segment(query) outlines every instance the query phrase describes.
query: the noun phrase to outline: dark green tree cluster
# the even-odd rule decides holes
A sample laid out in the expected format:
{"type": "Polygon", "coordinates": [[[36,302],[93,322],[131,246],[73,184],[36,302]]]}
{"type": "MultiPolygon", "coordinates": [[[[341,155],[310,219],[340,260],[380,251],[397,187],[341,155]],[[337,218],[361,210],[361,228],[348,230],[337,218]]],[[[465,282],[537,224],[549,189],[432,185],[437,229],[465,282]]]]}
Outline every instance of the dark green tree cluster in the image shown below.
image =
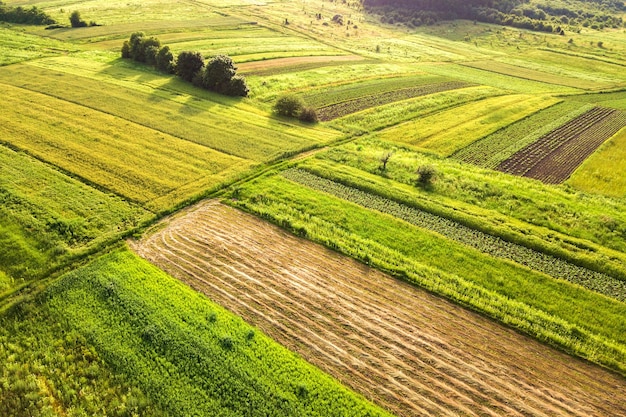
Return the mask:
{"type": "Polygon", "coordinates": [[[9,6],[0,1],[0,21],[12,23],[36,25],[51,25],[57,22],[53,19],[42,10],[34,6],[30,8],[24,8],[20,6],[14,7],[9,6]]]}
{"type": "Polygon", "coordinates": [[[281,116],[288,117],[297,118],[303,122],[312,123],[318,122],[317,114],[314,108],[306,105],[300,97],[291,94],[279,97],[274,105],[273,109],[275,113],[281,116]]]}
{"type": "Polygon", "coordinates": [[[596,29],[608,27],[621,27],[624,23],[620,16],[626,8],[624,2],[615,0],[571,1],[567,3],[542,1],[532,2],[524,0],[364,0],[364,9],[381,16],[382,23],[395,24],[402,24],[412,27],[433,24],[441,20],[468,19],[546,32],[564,33],[563,28],[590,27],[596,29]]]}
{"type": "Polygon", "coordinates": [[[122,58],[130,59],[153,66],[158,70],[165,73],[174,73],[174,58],[168,46],[162,46],[159,40],[154,37],[147,37],[141,32],[136,32],[131,35],[129,40],[125,41],[122,47],[122,58]]]}
{"type": "Polygon", "coordinates": [[[185,81],[190,82],[199,87],[225,95],[247,97],[249,89],[243,76],[236,74],[236,68],[231,58],[224,55],[214,56],[206,65],[202,54],[198,52],[186,51],[181,52],[175,62],[173,55],[168,46],[162,46],[159,40],[154,37],[145,37],[143,33],[139,32],[132,34],[129,40],[124,42],[122,49],[122,57],[153,66],[161,72],[178,74],[185,81]]]}

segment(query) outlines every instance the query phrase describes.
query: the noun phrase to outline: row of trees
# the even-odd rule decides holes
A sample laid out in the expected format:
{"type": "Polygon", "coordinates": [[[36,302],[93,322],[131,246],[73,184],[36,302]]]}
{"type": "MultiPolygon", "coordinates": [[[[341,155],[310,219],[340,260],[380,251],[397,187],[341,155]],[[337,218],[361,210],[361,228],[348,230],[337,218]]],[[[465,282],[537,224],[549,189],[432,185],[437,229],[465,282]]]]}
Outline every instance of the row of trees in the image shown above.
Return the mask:
{"type": "Polygon", "coordinates": [[[531,4],[524,0],[364,0],[364,7],[370,12],[381,15],[381,21],[390,24],[399,23],[414,26],[433,24],[441,20],[449,20],[462,18],[540,31],[561,33],[564,25],[575,28],[581,26],[601,29],[605,27],[623,27],[622,13],[626,8],[622,1],[608,0],[573,1],[566,4],[539,3],[531,4]]]}
{"type": "Polygon", "coordinates": [[[124,42],[122,49],[122,57],[153,66],[161,72],[175,74],[199,87],[225,95],[247,97],[249,89],[243,76],[236,74],[236,67],[231,58],[225,55],[217,55],[205,63],[204,58],[200,52],[184,51],[179,54],[176,60],[168,46],[161,46],[161,42],[156,37],[147,37],[141,32],[136,32],[131,35],[129,40],[124,42]]]}
{"type": "Polygon", "coordinates": [[[24,8],[20,6],[14,7],[8,6],[1,1],[0,2],[0,21],[12,23],[36,25],[51,25],[57,22],[53,19],[42,10],[34,6],[30,8],[24,8]]]}

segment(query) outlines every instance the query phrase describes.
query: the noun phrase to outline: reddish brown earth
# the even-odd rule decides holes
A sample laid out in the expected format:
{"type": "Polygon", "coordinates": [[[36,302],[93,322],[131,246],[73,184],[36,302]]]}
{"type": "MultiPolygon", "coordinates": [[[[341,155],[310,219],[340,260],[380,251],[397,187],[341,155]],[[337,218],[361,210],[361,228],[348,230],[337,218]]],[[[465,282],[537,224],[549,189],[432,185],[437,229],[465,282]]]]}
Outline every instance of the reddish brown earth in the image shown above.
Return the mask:
{"type": "Polygon", "coordinates": [[[596,107],[540,138],[535,142],[522,149],[500,164],[497,169],[504,172],[537,179],[550,184],[557,184],[566,180],[584,160],[588,157],[604,142],[626,126],[626,113],[616,110],[596,107]]]}
{"type": "Polygon", "coordinates": [[[132,245],[139,254],[261,329],[270,336],[356,391],[400,416],[626,416],[626,379],[594,365],[559,352],[483,317],[320,246],[294,236],[253,216],[213,201],[201,204],[190,211],[168,220],[157,232],[132,245]]]}

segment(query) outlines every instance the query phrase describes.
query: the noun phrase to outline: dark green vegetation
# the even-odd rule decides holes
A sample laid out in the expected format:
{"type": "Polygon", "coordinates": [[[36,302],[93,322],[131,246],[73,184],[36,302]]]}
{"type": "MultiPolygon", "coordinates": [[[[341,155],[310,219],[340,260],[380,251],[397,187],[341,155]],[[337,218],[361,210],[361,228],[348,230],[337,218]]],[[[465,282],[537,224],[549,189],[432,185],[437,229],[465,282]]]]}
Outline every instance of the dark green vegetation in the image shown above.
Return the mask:
{"type": "Polygon", "coordinates": [[[0,22],[36,25],[51,25],[57,22],[49,16],[45,11],[35,6],[29,8],[25,8],[21,6],[13,7],[6,5],[4,2],[0,1],[0,22]]]}
{"type": "Polygon", "coordinates": [[[607,27],[616,28],[623,26],[623,19],[615,14],[626,10],[625,2],[618,0],[569,1],[521,0],[451,0],[434,2],[427,0],[363,0],[364,7],[371,12],[382,15],[381,21],[388,24],[401,23],[411,26],[430,25],[442,20],[469,19],[527,29],[564,34],[564,29],[577,29],[581,27],[590,27],[600,29],[607,27]]]}
{"type": "MultiPolygon", "coordinates": [[[[33,23],[0,25],[0,204],[0,408],[0,415],[377,415],[383,413],[302,362],[251,327],[119,247],[119,240],[140,234],[159,219],[204,198],[220,196],[303,237],[309,238],[477,311],[551,345],[625,374],[626,190],[623,150],[626,132],[618,122],[584,163],[567,158],[575,173],[558,186],[494,171],[502,162],[577,121],[592,108],[626,111],[626,47],[617,2],[508,2],[465,2],[455,15],[480,20],[479,12],[496,22],[567,34],[533,32],[470,21],[411,28],[396,25],[400,12],[385,8],[387,25],[377,25],[356,2],[278,0],[259,6],[245,0],[205,0],[190,2],[49,2],[10,0],[1,10],[31,10],[66,23],[76,9],[103,26],[41,28],[33,23]],[[235,71],[247,67],[245,82],[235,71]],[[288,96],[284,110],[275,106],[288,96]]],[[[414,26],[449,17],[432,12],[401,12],[414,26]]],[[[449,8],[458,1],[432,2],[449,8]]]]}

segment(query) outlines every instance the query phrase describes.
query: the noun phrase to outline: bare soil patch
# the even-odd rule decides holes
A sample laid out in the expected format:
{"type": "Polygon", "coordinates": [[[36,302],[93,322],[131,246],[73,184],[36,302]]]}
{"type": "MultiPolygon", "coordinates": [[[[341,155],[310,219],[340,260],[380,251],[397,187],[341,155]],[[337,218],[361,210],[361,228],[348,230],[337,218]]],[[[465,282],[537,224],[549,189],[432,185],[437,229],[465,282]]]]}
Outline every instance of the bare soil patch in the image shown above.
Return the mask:
{"type": "Polygon", "coordinates": [[[296,237],[269,223],[211,200],[171,219],[155,233],[131,245],[137,253],[232,311],[356,391],[400,416],[481,416],[486,415],[539,416],[626,416],[626,379],[594,365],[559,352],[483,317],[318,245],[296,237]]]}

